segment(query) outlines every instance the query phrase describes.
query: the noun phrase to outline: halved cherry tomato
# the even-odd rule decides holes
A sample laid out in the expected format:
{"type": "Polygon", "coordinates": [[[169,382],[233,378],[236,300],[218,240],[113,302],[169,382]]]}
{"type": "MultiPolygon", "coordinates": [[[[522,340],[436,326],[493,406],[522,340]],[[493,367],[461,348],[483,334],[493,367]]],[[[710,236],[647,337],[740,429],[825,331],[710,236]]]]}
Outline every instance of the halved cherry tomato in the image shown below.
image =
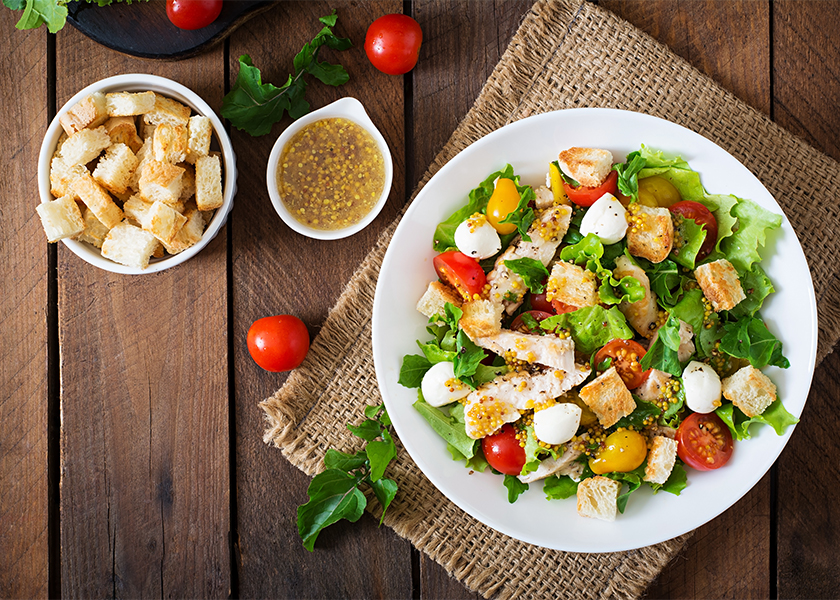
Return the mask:
{"type": "Polygon", "coordinates": [[[501,223],[511,212],[515,211],[520,201],[520,195],[513,180],[505,178],[499,178],[496,184],[495,190],[488,201],[486,212],[487,221],[494,227],[498,233],[504,235],[516,231],[517,225],[510,223],[501,223]]]}
{"type": "Polygon", "coordinates": [[[733,449],[733,442],[730,430],[716,414],[712,413],[707,414],[691,413],[680,425],[676,433],[677,451],[680,458],[688,465],[695,469],[705,471],[719,468],[727,463],[731,456],[733,449]]]}
{"type": "Polygon", "coordinates": [[[642,179],[638,181],[638,199],[640,204],[651,207],[669,207],[681,201],[681,196],[677,188],[666,179],[658,176],[653,176],[642,179]]]}
{"type": "Polygon", "coordinates": [[[519,445],[519,441],[516,437],[516,429],[509,423],[504,425],[498,433],[482,438],[482,450],[487,461],[495,470],[507,475],[519,475],[526,460],[525,450],[519,445]]]}
{"type": "Polygon", "coordinates": [[[555,310],[551,302],[546,299],[546,292],[539,294],[535,294],[531,293],[529,300],[531,308],[538,311],[542,311],[551,314],[555,314],[555,310]]]}
{"type": "Polygon", "coordinates": [[[647,446],[645,438],[636,431],[624,429],[611,434],[605,439],[604,444],[589,461],[590,468],[596,474],[601,474],[613,472],[629,472],[639,467],[644,461],[647,454],[647,446]]]}
{"type": "Polygon", "coordinates": [[[643,370],[639,362],[644,355],[646,351],[640,344],[632,340],[616,339],[609,342],[595,354],[594,365],[598,365],[608,358],[612,359],[610,365],[615,367],[619,375],[629,390],[637,388],[645,382],[650,374],[650,370],[643,370]]]}
{"type": "Polygon", "coordinates": [[[167,0],[166,5],[166,10],[168,18],[176,27],[186,30],[196,30],[207,26],[214,22],[219,15],[223,4],[222,0],[167,0]]]}
{"type": "Polygon", "coordinates": [[[706,237],[696,257],[696,261],[702,260],[711,254],[716,244],[718,235],[718,225],[716,220],[708,208],[699,202],[689,201],[680,201],[669,207],[670,211],[685,218],[692,219],[706,230],[706,237]]]}
{"type": "Polygon", "coordinates": [[[578,310],[578,307],[564,303],[556,299],[551,301],[551,304],[556,314],[561,314],[570,313],[578,310]]]}
{"type": "Polygon", "coordinates": [[[617,171],[612,171],[601,184],[601,186],[593,187],[580,186],[576,188],[570,185],[564,181],[563,187],[566,194],[571,201],[580,206],[589,207],[602,196],[606,193],[610,193],[614,195],[618,193],[617,181],[618,177],[617,171]]]}
{"type": "Polygon", "coordinates": [[[538,323],[547,318],[553,316],[551,313],[539,310],[531,310],[520,314],[513,321],[510,327],[511,330],[518,331],[524,333],[540,334],[544,332],[538,330],[532,330],[527,324],[523,315],[528,315],[534,319],[538,323]]]}
{"type": "Polygon", "coordinates": [[[469,300],[482,293],[486,284],[486,276],[482,268],[476,260],[458,251],[453,250],[442,253],[433,259],[433,265],[440,279],[457,290],[465,300],[469,300]]]}

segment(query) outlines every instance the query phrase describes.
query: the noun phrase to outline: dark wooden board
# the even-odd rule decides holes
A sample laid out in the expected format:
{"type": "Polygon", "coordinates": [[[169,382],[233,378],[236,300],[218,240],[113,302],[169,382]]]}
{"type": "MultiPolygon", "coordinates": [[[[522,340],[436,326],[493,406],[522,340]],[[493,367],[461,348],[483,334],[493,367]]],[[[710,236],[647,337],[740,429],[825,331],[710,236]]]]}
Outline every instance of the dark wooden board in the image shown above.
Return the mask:
{"type": "Polygon", "coordinates": [[[197,30],[182,30],[172,24],[166,14],[165,2],[161,0],[140,1],[136,0],[129,5],[119,2],[104,7],[80,0],[69,3],[67,21],[84,34],[100,44],[122,53],[146,59],[174,60],[190,57],[206,50],[224,39],[239,26],[252,17],[271,8],[273,3],[269,0],[246,0],[226,1],[219,16],[212,24],[197,30]]]}
{"type": "Polygon", "coordinates": [[[7,113],[0,121],[0,137],[7,159],[0,173],[0,197],[5,199],[0,210],[0,249],[5,257],[0,263],[0,277],[3,292],[0,298],[0,460],[0,598],[48,598],[49,553],[48,542],[48,333],[47,329],[48,297],[48,249],[35,208],[39,201],[37,179],[37,158],[42,137],[49,120],[47,98],[47,37],[46,30],[20,32],[13,27],[19,15],[2,7],[0,15],[0,97],[7,113]],[[26,91],[28,102],[22,102],[21,89],[26,91]],[[41,76],[31,78],[33,71],[41,76]]]}

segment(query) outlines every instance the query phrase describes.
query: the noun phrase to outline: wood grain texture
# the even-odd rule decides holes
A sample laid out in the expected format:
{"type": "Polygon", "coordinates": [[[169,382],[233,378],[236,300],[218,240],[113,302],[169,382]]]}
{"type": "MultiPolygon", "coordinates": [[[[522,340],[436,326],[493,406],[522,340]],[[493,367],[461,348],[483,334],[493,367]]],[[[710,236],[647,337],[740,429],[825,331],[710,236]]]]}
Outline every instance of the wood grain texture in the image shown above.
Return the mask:
{"type": "Polygon", "coordinates": [[[270,150],[281,131],[291,122],[287,119],[273,127],[271,134],[255,139],[237,130],[231,135],[239,158],[241,183],[232,216],[234,309],[233,338],[236,391],[238,544],[241,560],[239,567],[239,596],[328,598],[407,597],[411,595],[411,546],[388,529],[377,529],[375,521],[366,514],[356,525],[340,522],[319,535],[313,554],[304,550],[296,530],[296,507],[306,501],[309,478],[285,461],[278,450],[261,442],[265,421],[257,403],[274,392],[284,381],[286,375],[263,372],[250,360],[245,343],[247,331],[253,321],[267,315],[290,313],[302,318],[314,336],[355,268],[373,245],[381,229],[393,220],[405,201],[405,179],[403,78],[384,75],[371,66],[362,48],[367,25],[380,15],[401,11],[403,3],[393,0],[376,2],[289,2],[242,27],[230,37],[231,84],[238,71],[237,56],[248,53],[262,72],[264,82],[283,83],[293,69],[292,58],[320,28],[317,18],[337,9],[336,34],[351,38],[355,48],[342,52],[326,51],[320,59],[343,64],[352,79],[337,89],[312,81],[306,93],[313,110],[346,95],[359,98],[389,144],[394,158],[394,183],[387,205],[378,218],[362,232],[341,241],[319,241],[303,237],[286,226],[275,213],[267,196],[265,168],[270,150]]]}
{"type": "MultiPolygon", "coordinates": [[[[777,582],[779,598],[837,598],[840,581],[840,564],[837,559],[837,549],[840,545],[840,496],[836,484],[840,476],[840,443],[836,434],[837,400],[840,396],[840,358],[835,350],[816,370],[810,395],[799,425],[778,462],[778,549],[777,582]]],[[[773,70],[774,78],[773,111],[775,120],[833,158],[840,160],[840,74],[837,69],[840,50],[836,41],[836,32],[840,22],[840,4],[824,2],[775,2],[773,13],[773,70]]]]}
{"type": "Polygon", "coordinates": [[[0,483],[0,598],[43,598],[48,596],[48,369],[47,332],[48,258],[47,243],[35,208],[39,202],[37,179],[37,159],[42,137],[48,123],[47,98],[47,39],[45,30],[22,32],[13,28],[20,14],[2,8],[0,12],[0,96],[6,114],[0,121],[0,132],[5,158],[0,177],[0,250],[4,258],[0,263],[0,276],[3,292],[0,296],[0,483]]]}
{"type": "MultiPolygon", "coordinates": [[[[229,477],[226,240],[224,229],[206,249],[184,264],[161,273],[138,276],[121,276],[94,269],[65,249],[59,248],[59,312],[61,353],[62,457],[61,519],[62,593],[65,597],[228,597],[230,588],[229,521],[229,477]]],[[[99,46],[69,27],[57,36],[57,100],[60,107],[76,90],[103,77],[128,72],[162,74],[193,89],[218,111],[225,81],[222,48],[192,60],[166,66],[125,57],[99,46]]]]}

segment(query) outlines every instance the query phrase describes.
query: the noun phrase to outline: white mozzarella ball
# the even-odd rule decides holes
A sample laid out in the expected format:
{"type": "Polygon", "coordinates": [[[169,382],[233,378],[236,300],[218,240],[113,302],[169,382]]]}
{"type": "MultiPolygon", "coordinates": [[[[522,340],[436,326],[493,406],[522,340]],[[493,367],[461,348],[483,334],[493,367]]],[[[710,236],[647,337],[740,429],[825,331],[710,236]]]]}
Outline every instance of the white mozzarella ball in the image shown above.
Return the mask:
{"type": "Polygon", "coordinates": [[[491,257],[501,250],[501,241],[498,233],[482,214],[480,217],[471,217],[462,222],[456,229],[454,236],[455,244],[460,252],[477,260],[491,257]]]}
{"type": "Polygon", "coordinates": [[[611,193],[606,193],[597,200],[587,211],[582,220],[580,227],[580,231],[583,236],[593,233],[599,237],[603,244],[607,245],[616,243],[625,237],[628,226],[626,218],[626,211],[622,204],[611,193]]]}
{"type": "Polygon", "coordinates": [[[692,361],[686,367],[683,373],[683,381],[687,406],[694,412],[705,414],[712,412],[721,405],[721,382],[718,375],[711,366],[697,361],[692,361]]]}
{"type": "Polygon", "coordinates": [[[560,403],[534,413],[534,432],[538,440],[554,445],[568,442],[575,434],[579,428],[582,411],[580,407],[572,403],[560,403]]]}
{"type": "Polygon", "coordinates": [[[423,396],[427,403],[435,407],[444,406],[467,396],[471,392],[471,388],[455,377],[453,363],[446,361],[434,364],[425,374],[421,383],[421,389],[423,396]]]}

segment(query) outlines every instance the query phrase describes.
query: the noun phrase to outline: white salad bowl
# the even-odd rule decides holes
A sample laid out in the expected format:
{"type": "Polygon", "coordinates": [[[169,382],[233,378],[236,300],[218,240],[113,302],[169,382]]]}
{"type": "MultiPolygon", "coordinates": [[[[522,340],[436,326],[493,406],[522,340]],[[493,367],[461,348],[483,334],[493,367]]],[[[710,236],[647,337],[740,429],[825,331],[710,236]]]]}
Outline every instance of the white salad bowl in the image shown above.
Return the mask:
{"type": "MultiPolygon", "coordinates": [[[[578,516],[575,499],[547,501],[539,481],[510,505],[500,475],[472,472],[451,458],[444,442],[413,407],[418,391],[397,384],[404,355],[419,354],[416,340],[428,340],[427,319],[414,308],[430,281],[437,278],[433,266],[433,233],[438,223],[467,203],[469,191],[491,173],[511,163],[522,182],[536,186],[544,182],[549,163],[563,149],[574,146],[607,148],[618,162],[642,145],[664,151],[667,156],[681,156],[698,172],[707,191],[747,198],[778,214],[784,214],[772,196],[746,167],[708,139],[673,123],[644,114],[608,109],[571,109],[534,116],[503,127],[471,145],[443,167],[420,192],[398,226],[383,261],[375,295],[372,330],[373,351],[379,388],[396,431],[408,452],[430,481],[455,504],[483,523],[514,538],[547,548],[579,552],[608,552],[635,549],[679,536],[713,519],[741,498],[769,470],[793,432],[792,425],[779,437],[770,426],[752,426],[752,439],[737,442],[730,462],[718,471],[699,472],[687,467],[688,485],[679,497],[662,491],[654,495],[646,485],[629,499],[626,510],[613,523],[578,516]]],[[[761,265],[774,282],[776,291],[766,300],[761,313],[770,330],[783,342],[783,350],[792,365],[787,370],[771,367],[764,370],[778,386],[778,393],[788,411],[799,418],[806,401],[815,364],[817,341],[817,311],[811,276],[803,251],[787,218],[783,217],[781,228],[769,234],[761,265]]]]}
{"type": "Polygon", "coordinates": [[[345,238],[359,232],[372,222],[381,211],[385,204],[390,193],[393,177],[393,163],[391,154],[385,139],[368,115],[360,101],[351,97],[346,97],[305,115],[294,122],[279,136],[273,147],[269,157],[266,173],[266,182],[270,198],[275,210],[282,220],[293,230],[311,238],[323,240],[333,240],[345,238]],[[357,124],[372,136],[384,159],[385,175],[384,187],[379,199],[370,212],[358,222],[342,229],[328,230],[315,229],[300,222],[290,213],[283,200],[278,188],[277,179],[277,167],[284,148],[291,139],[306,126],[317,121],[332,118],[344,118],[357,124]]]}
{"type": "Polygon", "coordinates": [[[58,120],[78,102],[95,92],[137,92],[152,91],[176,100],[190,107],[195,113],[209,118],[212,124],[214,140],[222,153],[223,203],[206,227],[201,240],[183,252],[158,259],[152,258],[147,268],[143,269],[121,265],[102,256],[99,249],[88,243],[69,239],[61,240],[69,249],[83,260],[103,270],[124,274],[145,274],[158,272],[183,263],[199,253],[217,234],[226,221],[231,210],[236,192],[236,157],[229,137],[220,119],[205,101],[196,93],[179,83],[160,76],[134,73],[115,76],[103,79],[84,88],[75,95],[60,109],[48,128],[41,146],[38,165],[38,182],[41,202],[53,201],[49,176],[51,159],[63,130],[58,120]]]}

